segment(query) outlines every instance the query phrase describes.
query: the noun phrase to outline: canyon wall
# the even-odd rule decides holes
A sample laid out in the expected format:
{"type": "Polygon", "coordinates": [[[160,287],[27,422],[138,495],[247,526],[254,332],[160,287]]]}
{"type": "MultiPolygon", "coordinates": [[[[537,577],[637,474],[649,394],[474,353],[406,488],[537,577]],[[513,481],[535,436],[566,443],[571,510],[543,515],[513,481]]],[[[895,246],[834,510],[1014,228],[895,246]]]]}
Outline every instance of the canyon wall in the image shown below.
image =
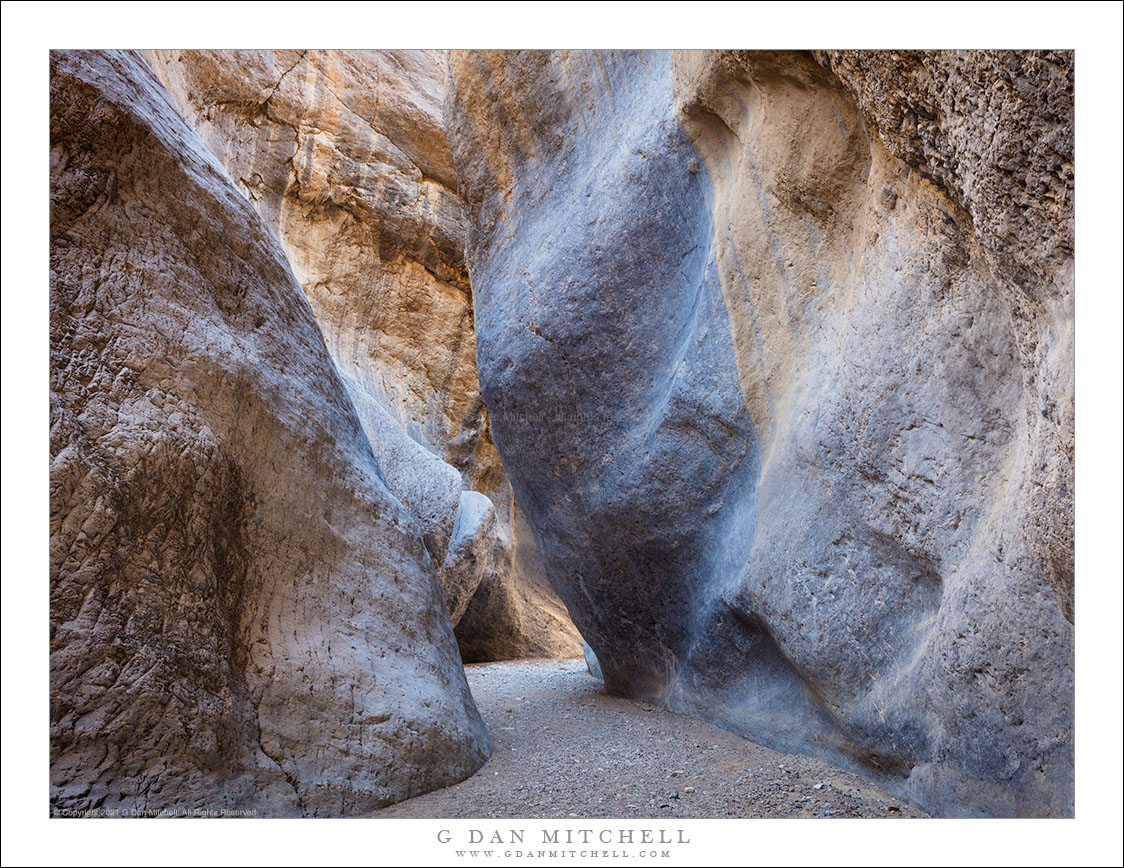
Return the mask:
{"type": "Polygon", "coordinates": [[[708,719],[772,747],[822,755],[943,816],[1073,815],[1073,53],[1062,52],[513,52],[53,52],[51,65],[51,807],[147,811],[234,808],[281,816],[355,814],[464,779],[491,751],[459,662],[582,652],[610,691],[708,719]]]}
{"type": "Polygon", "coordinates": [[[361,812],[462,780],[485,762],[491,746],[466,684],[435,568],[422,540],[423,526],[391,493],[313,315],[279,245],[196,133],[184,122],[140,56],[122,52],[56,52],[51,54],[51,378],[50,721],[52,809],[145,812],[238,809],[264,815],[341,815],[361,812]]]}
{"type": "Polygon", "coordinates": [[[307,297],[392,492],[422,524],[426,546],[441,575],[451,617],[465,661],[581,654],[581,642],[562,604],[549,585],[519,509],[491,437],[487,410],[477,384],[472,296],[463,252],[467,225],[442,117],[447,67],[445,52],[429,51],[149,51],[144,54],[178,106],[278,238],[307,297]]]}
{"type": "Polygon", "coordinates": [[[1064,52],[453,52],[445,115],[461,192],[469,212],[468,259],[474,296],[478,372],[494,439],[551,580],[598,659],[608,690],[704,717],[775,748],[808,751],[858,770],[935,814],[950,816],[1067,816],[1073,813],[1073,56],[1064,52]]]}

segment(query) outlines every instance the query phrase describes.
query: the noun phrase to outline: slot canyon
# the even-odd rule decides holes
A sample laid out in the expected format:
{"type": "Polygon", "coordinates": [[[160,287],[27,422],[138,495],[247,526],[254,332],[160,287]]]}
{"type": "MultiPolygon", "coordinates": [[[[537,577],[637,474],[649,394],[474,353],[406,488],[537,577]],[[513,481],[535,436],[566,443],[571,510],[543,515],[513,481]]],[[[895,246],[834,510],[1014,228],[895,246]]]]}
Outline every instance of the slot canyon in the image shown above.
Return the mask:
{"type": "MultiPolygon", "coordinates": [[[[1072,51],[70,51],[50,56],[50,810],[184,811],[203,805],[279,817],[393,815],[500,762],[525,775],[509,748],[512,731],[549,753],[549,689],[577,691],[564,725],[572,740],[628,754],[632,708],[656,737],[684,726],[695,744],[732,752],[706,767],[735,781],[754,777],[735,757],[848,782],[859,808],[938,817],[1072,817],[1074,812],[1074,60],[1072,51]],[[510,678],[542,666],[540,700],[510,678]]],[[[686,790],[605,802],[605,815],[665,816],[706,786],[686,790]]]]}

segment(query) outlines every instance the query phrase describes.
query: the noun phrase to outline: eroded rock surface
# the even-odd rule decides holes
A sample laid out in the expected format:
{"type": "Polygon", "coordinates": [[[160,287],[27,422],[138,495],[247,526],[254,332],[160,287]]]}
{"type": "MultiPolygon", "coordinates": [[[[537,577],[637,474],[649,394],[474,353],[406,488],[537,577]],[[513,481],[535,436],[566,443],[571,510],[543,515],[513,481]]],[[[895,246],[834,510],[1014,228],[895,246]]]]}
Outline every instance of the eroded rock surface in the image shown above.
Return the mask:
{"type": "Polygon", "coordinates": [[[428,550],[441,573],[453,623],[467,661],[579,654],[580,642],[562,604],[542,576],[531,535],[518,539],[519,509],[491,438],[488,417],[477,383],[471,291],[463,256],[466,225],[442,115],[447,66],[445,52],[427,51],[149,51],[146,56],[178,105],[279,239],[312,306],[393,494],[422,522],[428,550]],[[495,524],[474,544],[472,563],[450,561],[449,545],[462,492],[468,489],[489,497],[497,508],[495,524]]]}
{"type": "Polygon", "coordinates": [[[457,173],[472,222],[469,240],[480,380],[497,446],[552,582],[593,649],[609,689],[705,717],[778,749],[810,751],[850,765],[937,815],[1066,816],[1073,812],[1072,470],[1073,466],[1072,289],[1073,58],[1067,53],[454,52],[447,114],[457,173]]]}
{"type": "Polygon", "coordinates": [[[312,314],[280,247],[195,132],[180,117],[142,59],[129,52],[63,52],[51,56],[51,777],[54,808],[140,811],[251,810],[268,815],[343,815],[371,809],[464,779],[486,760],[490,744],[466,684],[435,570],[421,540],[421,526],[391,494],[312,314]]]}

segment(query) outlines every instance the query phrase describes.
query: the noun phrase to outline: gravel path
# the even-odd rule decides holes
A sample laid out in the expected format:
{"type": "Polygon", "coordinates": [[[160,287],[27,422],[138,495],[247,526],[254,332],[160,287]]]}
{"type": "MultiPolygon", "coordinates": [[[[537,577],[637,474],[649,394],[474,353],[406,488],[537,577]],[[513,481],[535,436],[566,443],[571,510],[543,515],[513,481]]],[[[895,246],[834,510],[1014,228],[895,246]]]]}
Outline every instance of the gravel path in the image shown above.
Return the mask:
{"type": "Polygon", "coordinates": [[[696,720],[667,712],[647,704],[608,696],[579,659],[480,664],[466,667],[467,679],[494,744],[494,754],[483,768],[466,781],[372,813],[377,818],[483,818],[868,817],[924,817],[923,813],[856,776],[809,757],[778,753],[696,720]]]}

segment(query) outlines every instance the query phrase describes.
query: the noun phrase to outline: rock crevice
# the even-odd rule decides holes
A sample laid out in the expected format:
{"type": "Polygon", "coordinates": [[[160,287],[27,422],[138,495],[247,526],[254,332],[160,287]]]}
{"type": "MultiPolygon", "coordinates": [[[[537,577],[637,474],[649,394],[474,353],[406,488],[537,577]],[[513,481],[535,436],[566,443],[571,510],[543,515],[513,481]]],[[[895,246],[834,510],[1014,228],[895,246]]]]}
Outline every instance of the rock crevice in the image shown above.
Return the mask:
{"type": "Polygon", "coordinates": [[[474,315],[463,251],[466,225],[442,115],[446,70],[445,53],[432,51],[149,51],[146,56],[175,101],[279,239],[315,313],[391,491],[421,523],[427,547],[442,576],[448,607],[463,652],[470,661],[580,653],[580,641],[559,599],[539,575],[530,535],[521,541],[522,558],[514,556],[518,507],[492,440],[488,414],[476,383],[474,315]],[[459,564],[448,546],[463,491],[490,497],[496,508],[495,527],[479,536],[467,562],[459,564]],[[477,592],[476,616],[464,623],[462,617],[477,592]]]}

